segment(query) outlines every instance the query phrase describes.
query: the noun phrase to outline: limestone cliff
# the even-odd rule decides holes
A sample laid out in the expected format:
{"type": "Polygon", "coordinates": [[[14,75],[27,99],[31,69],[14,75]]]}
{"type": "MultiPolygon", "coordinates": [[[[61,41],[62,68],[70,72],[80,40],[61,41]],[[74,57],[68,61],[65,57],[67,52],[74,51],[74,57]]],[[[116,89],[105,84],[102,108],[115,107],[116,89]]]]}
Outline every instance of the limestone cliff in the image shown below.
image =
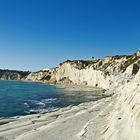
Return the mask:
{"type": "Polygon", "coordinates": [[[112,86],[106,93],[107,94],[111,93],[110,94],[114,93],[115,98],[116,102],[113,111],[108,115],[110,116],[110,120],[109,124],[105,127],[104,140],[139,140],[140,138],[140,132],[139,134],[140,127],[140,69],[139,71],[140,65],[140,59],[137,60],[137,61],[129,66],[124,73],[117,76],[116,79],[116,80],[112,86]]]}
{"type": "MultiPolygon", "coordinates": [[[[106,57],[102,59],[92,60],[88,61],[78,60],[71,61],[69,60],[64,62],[59,65],[59,67],[51,69],[47,71],[41,71],[32,73],[27,76],[26,80],[37,81],[47,82],[52,83],[73,84],[80,85],[96,87],[107,89],[112,85],[115,78],[118,75],[125,72],[127,68],[128,67],[139,59],[139,50],[138,52],[132,55],[127,56],[123,55],[124,56],[118,56],[106,57]]],[[[134,74],[137,72],[135,71],[131,72],[134,74]]],[[[137,67],[135,64],[133,67],[137,67]]]]}

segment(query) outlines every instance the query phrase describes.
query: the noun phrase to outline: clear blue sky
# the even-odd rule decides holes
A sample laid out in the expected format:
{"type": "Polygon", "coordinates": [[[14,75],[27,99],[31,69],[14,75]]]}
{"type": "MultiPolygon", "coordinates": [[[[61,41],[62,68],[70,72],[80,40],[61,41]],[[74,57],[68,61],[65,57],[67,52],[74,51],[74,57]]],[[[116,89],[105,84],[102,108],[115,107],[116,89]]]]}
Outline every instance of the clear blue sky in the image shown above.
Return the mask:
{"type": "Polygon", "coordinates": [[[89,59],[93,56],[97,57],[101,57],[110,55],[125,54],[130,54],[134,52],[140,48],[140,4],[139,0],[0,0],[0,68],[16,69],[27,70],[37,70],[41,69],[55,66],[62,61],[69,59],[89,59]]]}

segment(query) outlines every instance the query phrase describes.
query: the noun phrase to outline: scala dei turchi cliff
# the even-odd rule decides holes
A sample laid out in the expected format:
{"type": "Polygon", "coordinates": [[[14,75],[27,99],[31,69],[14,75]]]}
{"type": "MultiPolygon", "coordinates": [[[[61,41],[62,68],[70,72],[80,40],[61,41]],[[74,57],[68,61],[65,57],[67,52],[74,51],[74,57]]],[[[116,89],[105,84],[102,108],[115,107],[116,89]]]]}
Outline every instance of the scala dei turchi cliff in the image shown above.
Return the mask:
{"type": "MultiPolygon", "coordinates": [[[[26,140],[92,140],[140,140],[140,74],[140,51],[137,51],[134,55],[129,55],[106,57],[102,59],[98,59],[89,61],[78,60],[72,61],[69,60],[60,64],[57,68],[55,68],[45,71],[41,71],[29,73],[20,79],[27,80],[36,81],[54,84],[76,85],[81,86],[97,87],[102,88],[106,90],[105,94],[110,97],[108,97],[95,102],[84,103],[77,106],[69,107],[58,110],[51,113],[33,115],[24,117],[20,117],[13,120],[3,120],[10,122],[5,124],[2,120],[0,124],[4,124],[0,126],[0,139],[7,138],[7,139],[26,140]]],[[[8,76],[3,76],[3,78],[8,76]]]]}
{"type": "Polygon", "coordinates": [[[126,55],[118,56],[120,55],[110,57],[106,57],[102,59],[91,60],[87,61],[81,60],[74,60],[72,61],[68,60],[58,65],[60,66],[49,70],[30,73],[25,79],[27,80],[36,81],[58,84],[70,84],[86,86],[97,87],[108,89],[114,85],[114,83],[118,76],[119,77],[123,77],[121,76],[128,78],[128,76],[132,76],[136,75],[139,70],[139,65],[140,51],[138,51],[138,52],[132,55],[124,56],[126,55]]]}

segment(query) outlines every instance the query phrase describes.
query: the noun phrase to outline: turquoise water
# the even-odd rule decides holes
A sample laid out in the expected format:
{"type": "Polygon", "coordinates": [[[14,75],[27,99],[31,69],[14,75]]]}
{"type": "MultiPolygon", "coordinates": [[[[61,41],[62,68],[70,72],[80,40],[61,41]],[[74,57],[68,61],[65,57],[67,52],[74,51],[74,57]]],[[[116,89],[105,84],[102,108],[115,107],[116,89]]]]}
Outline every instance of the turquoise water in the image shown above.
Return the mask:
{"type": "MultiPolygon", "coordinates": [[[[69,105],[76,105],[83,102],[91,101],[96,100],[102,98],[101,96],[97,96],[97,92],[97,91],[70,91],[64,90],[52,85],[48,85],[39,83],[26,82],[14,81],[0,81],[0,117],[10,117],[15,116],[32,114],[44,111],[48,111],[52,110],[56,108],[65,107],[69,105]]],[[[100,94],[101,92],[102,91],[98,91],[100,94]]]]}

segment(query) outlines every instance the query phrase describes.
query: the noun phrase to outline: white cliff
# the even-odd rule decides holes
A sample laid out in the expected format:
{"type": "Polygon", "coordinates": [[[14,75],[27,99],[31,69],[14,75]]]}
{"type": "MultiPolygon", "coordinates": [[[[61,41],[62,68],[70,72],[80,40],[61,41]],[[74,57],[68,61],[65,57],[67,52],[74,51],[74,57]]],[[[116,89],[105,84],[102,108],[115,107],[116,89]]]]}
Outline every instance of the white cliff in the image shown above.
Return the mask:
{"type": "Polygon", "coordinates": [[[41,71],[29,74],[26,79],[27,80],[36,81],[40,81],[54,83],[70,84],[87,86],[105,88],[103,89],[107,89],[111,86],[112,82],[112,78],[120,72],[122,68],[122,66],[127,60],[126,56],[118,56],[114,57],[107,57],[103,59],[100,59],[92,61],[74,60],[76,61],[67,61],[63,63],[60,64],[59,67],[52,69],[49,70],[45,72],[41,71]]]}

